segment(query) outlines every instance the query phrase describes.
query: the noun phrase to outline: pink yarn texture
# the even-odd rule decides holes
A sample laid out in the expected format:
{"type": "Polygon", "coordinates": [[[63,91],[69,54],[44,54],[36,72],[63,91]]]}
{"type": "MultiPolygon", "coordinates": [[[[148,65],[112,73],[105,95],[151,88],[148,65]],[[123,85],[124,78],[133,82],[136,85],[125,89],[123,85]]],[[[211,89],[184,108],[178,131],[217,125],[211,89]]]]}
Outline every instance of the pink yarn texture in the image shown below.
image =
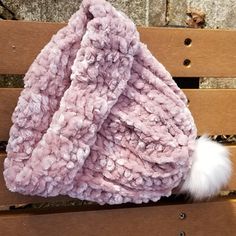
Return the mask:
{"type": "Polygon", "coordinates": [[[192,117],[187,105],[187,99],[166,70],[152,55],[145,45],[140,42],[139,35],[134,24],[125,14],[118,11],[107,2],[102,0],[84,0],[79,10],[70,19],[68,25],[61,29],[42,50],[30,67],[24,78],[25,87],[22,92],[12,117],[13,125],[10,131],[10,137],[7,149],[7,157],[4,163],[4,175],[7,187],[12,191],[28,195],[37,195],[46,197],[60,195],[68,195],[74,198],[95,201],[101,204],[118,204],[126,202],[138,203],[151,201],[157,201],[163,196],[169,196],[184,180],[192,165],[192,156],[196,141],[196,128],[192,117]]]}

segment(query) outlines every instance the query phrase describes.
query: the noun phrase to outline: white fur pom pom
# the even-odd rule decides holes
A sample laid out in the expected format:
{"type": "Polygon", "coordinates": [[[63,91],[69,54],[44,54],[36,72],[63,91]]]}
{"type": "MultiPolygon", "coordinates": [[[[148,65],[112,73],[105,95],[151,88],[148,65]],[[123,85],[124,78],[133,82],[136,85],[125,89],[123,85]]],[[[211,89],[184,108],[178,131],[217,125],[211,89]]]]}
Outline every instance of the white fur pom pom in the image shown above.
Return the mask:
{"type": "Polygon", "coordinates": [[[201,200],[205,199],[210,198],[217,195],[224,186],[226,186],[230,178],[232,169],[228,150],[222,145],[216,142],[211,141],[210,139],[204,136],[197,140],[197,144],[196,149],[193,155],[193,164],[189,173],[185,181],[181,187],[180,192],[183,193],[188,193],[195,200],[201,200]]]}

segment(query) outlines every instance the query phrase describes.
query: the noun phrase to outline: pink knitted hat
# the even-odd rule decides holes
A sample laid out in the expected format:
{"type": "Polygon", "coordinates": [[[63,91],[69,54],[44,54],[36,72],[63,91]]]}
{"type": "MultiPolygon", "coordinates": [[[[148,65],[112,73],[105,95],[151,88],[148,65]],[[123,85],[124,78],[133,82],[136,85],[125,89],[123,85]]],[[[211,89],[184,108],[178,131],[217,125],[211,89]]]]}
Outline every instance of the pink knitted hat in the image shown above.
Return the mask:
{"type": "Polygon", "coordinates": [[[124,14],[116,10],[104,0],[83,0],[79,11],[70,18],[68,25],[59,31],[44,48],[32,64],[24,78],[25,86],[12,117],[13,123],[7,148],[7,157],[4,163],[4,175],[7,186],[11,191],[29,195],[51,196],[62,195],[104,203],[115,204],[127,202],[139,203],[158,200],[163,196],[170,196],[172,192],[189,192],[194,198],[199,199],[217,194],[222,186],[228,182],[231,168],[226,149],[204,137],[196,142],[196,128],[187,104],[187,99],[166,70],[152,55],[145,45],[140,42],[137,30],[133,22],[124,14]],[[204,151],[210,149],[215,153],[208,154],[204,151]]]}

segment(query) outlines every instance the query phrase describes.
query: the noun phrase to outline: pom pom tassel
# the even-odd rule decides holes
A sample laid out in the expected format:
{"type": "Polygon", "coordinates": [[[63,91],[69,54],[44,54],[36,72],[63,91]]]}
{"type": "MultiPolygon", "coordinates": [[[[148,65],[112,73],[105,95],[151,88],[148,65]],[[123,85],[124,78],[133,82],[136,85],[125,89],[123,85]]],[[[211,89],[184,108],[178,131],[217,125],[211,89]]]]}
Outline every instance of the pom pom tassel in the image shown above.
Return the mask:
{"type": "Polygon", "coordinates": [[[211,141],[207,136],[203,136],[197,140],[196,149],[193,155],[193,163],[189,173],[182,186],[181,185],[180,193],[185,193],[189,194],[191,198],[196,201],[207,199],[211,198],[219,194],[220,190],[225,186],[226,186],[230,178],[232,170],[232,165],[229,156],[229,152],[227,148],[217,142],[211,141]]]}

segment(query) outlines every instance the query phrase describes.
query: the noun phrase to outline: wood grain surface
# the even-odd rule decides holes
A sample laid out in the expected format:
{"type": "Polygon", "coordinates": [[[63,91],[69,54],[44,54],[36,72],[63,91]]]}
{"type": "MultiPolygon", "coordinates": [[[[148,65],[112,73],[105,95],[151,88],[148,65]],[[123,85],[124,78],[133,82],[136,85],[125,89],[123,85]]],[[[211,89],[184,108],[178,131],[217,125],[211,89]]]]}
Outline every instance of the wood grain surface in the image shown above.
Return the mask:
{"type": "Polygon", "coordinates": [[[231,236],[236,235],[236,200],[226,200],[222,201],[216,201],[203,203],[170,205],[164,206],[141,207],[135,208],[127,208],[112,210],[105,210],[57,213],[51,214],[39,214],[35,213],[23,214],[0,215],[0,227],[1,235],[13,236],[17,235],[32,236],[43,236],[48,235],[53,236],[64,235],[75,236],[79,235],[90,236],[111,236],[115,235],[120,236],[153,236],[157,235],[164,236],[176,236],[180,235],[203,236],[231,236]],[[180,219],[181,214],[185,215],[184,219],[180,219]]]}
{"type": "MultiPolygon", "coordinates": [[[[236,77],[236,30],[220,30],[194,29],[166,28],[138,27],[142,41],[146,44],[155,57],[162,63],[163,63],[173,76],[178,77],[236,77]],[[185,45],[185,39],[191,39],[191,45],[185,45]],[[186,59],[190,60],[190,65],[186,66],[183,64],[186,59]]],[[[36,56],[44,46],[57,31],[65,25],[64,23],[50,23],[36,22],[14,21],[0,21],[0,51],[1,53],[0,74],[24,74],[36,56]]]]}

